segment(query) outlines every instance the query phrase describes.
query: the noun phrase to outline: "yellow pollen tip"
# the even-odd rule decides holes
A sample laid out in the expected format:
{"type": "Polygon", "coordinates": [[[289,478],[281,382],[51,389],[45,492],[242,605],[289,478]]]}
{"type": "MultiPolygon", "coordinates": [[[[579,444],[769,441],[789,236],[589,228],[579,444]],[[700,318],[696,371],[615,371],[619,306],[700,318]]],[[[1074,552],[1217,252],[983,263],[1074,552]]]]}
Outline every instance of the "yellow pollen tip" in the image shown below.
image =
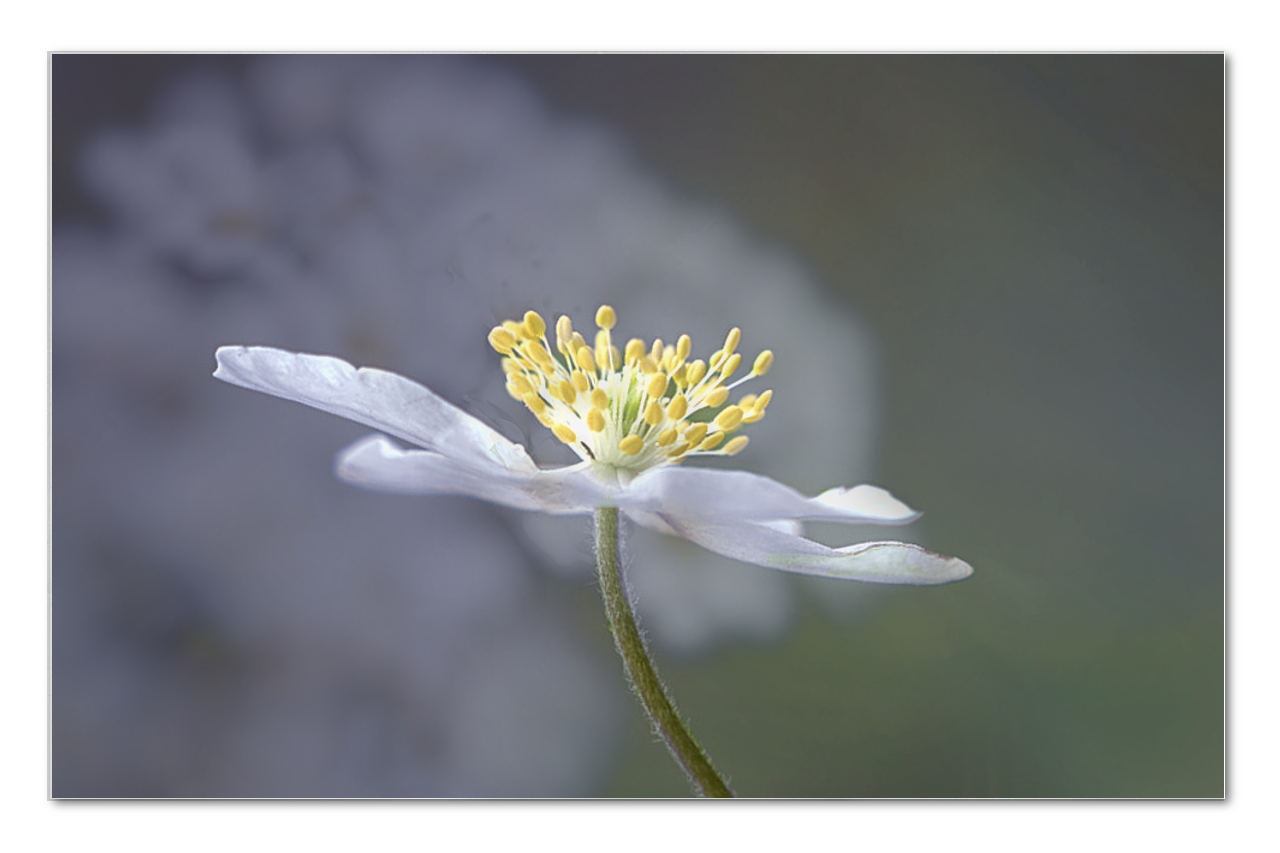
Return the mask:
{"type": "Polygon", "coordinates": [[[759,396],[753,403],[753,410],[763,412],[767,407],[773,396],[773,392],[771,389],[763,392],[759,396]]]}
{"type": "Polygon", "coordinates": [[[713,371],[718,369],[726,356],[723,350],[718,350],[710,356],[708,365],[709,369],[713,371]]]}
{"type": "Polygon", "coordinates": [[[573,430],[561,424],[557,424],[552,427],[553,434],[565,444],[572,445],[576,443],[577,437],[573,430]]]}
{"type": "Polygon", "coordinates": [[[690,362],[687,368],[686,377],[687,384],[691,386],[697,385],[705,375],[707,365],[700,359],[690,362]]]}
{"type": "Polygon", "coordinates": [[[547,351],[538,340],[531,340],[526,342],[524,346],[526,356],[541,366],[545,367],[549,367],[553,364],[553,360],[547,351]]]}
{"type": "Polygon", "coordinates": [[[682,442],[681,444],[673,448],[669,451],[668,458],[673,461],[678,461],[691,449],[692,445],[686,442],[682,442]]]}
{"type": "Polygon", "coordinates": [[[698,444],[706,435],[708,431],[708,425],[704,422],[699,422],[688,428],[683,435],[681,439],[691,445],[698,444]]]}
{"type": "Polygon", "coordinates": [[[595,372],[597,368],[591,348],[584,344],[576,350],[574,357],[574,361],[581,370],[590,373],[595,372]]]}
{"type": "Polygon", "coordinates": [[[662,360],[664,353],[664,344],[662,339],[658,338],[654,340],[650,354],[651,358],[656,362],[662,360]]]}
{"type": "Polygon", "coordinates": [[[737,403],[737,405],[746,411],[751,409],[754,403],[757,398],[757,394],[746,394],[737,403]]]}
{"type": "Polygon", "coordinates": [[[714,420],[714,425],[723,431],[731,431],[739,426],[742,422],[744,415],[743,410],[737,406],[729,406],[720,412],[714,420]]]}
{"type": "Polygon", "coordinates": [[[600,329],[609,330],[616,326],[617,318],[615,310],[610,305],[601,305],[596,313],[595,322],[600,329]]]}
{"type": "Polygon", "coordinates": [[[624,351],[625,363],[630,364],[637,363],[644,355],[646,351],[646,346],[644,341],[638,338],[634,338],[628,341],[624,351]]]}
{"type": "Polygon", "coordinates": [[[727,334],[723,348],[723,352],[727,355],[734,352],[741,339],[741,330],[737,327],[733,327],[727,334]]]}
{"type": "Polygon", "coordinates": [[[721,452],[726,455],[731,456],[735,455],[747,446],[749,439],[747,435],[740,435],[730,440],[724,447],[721,452]]]}
{"type": "Polygon", "coordinates": [[[620,441],[618,447],[623,453],[633,456],[639,453],[643,446],[643,441],[638,435],[629,435],[620,441]]]}
{"type": "Polygon", "coordinates": [[[665,414],[662,405],[656,400],[651,400],[646,407],[644,415],[645,422],[651,426],[655,426],[662,422],[665,414]]]}
{"type": "Polygon", "coordinates": [[[556,339],[566,345],[572,340],[573,331],[571,319],[566,315],[562,315],[557,319],[556,330],[556,339]]]}
{"type": "Polygon", "coordinates": [[[691,339],[689,335],[684,334],[679,337],[676,345],[675,352],[676,360],[679,362],[685,361],[690,353],[691,349],[691,339]]]}
{"type": "Polygon", "coordinates": [[[721,369],[721,375],[727,378],[735,372],[741,363],[741,355],[737,353],[733,353],[727,360],[721,369]]]}
{"type": "Polygon", "coordinates": [[[521,396],[535,393],[535,389],[525,375],[516,373],[509,376],[509,385],[521,396]]]}
{"type": "Polygon", "coordinates": [[[514,348],[517,342],[515,335],[505,328],[499,326],[492,329],[488,336],[488,340],[492,348],[503,355],[509,354],[514,348]]]}
{"type": "Polygon", "coordinates": [[[509,358],[503,358],[501,364],[504,374],[510,375],[521,370],[519,363],[513,359],[508,357],[509,358]]]}
{"type": "Polygon", "coordinates": [[[601,388],[595,388],[591,393],[590,397],[592,405],[598,410],[606,410],[609,406],[609,398],[607,393],[601,388]]]}
{"type": "Polygon", "coordinates": [[[665,447],[671,444],[676,438],[678,434],[676,428],[670,428],[663,431],[657,437],[656,442],[659,447],[665,447]]]}
{"type": "Polygon", "coordinates": [[[719,446],[723,441],[725,436],[725,432],[717,432],[709,434],[699,446],[699,450],[712,450],[719,446]]]}
{"type": "Polygon", "coordinates": [[[590,381],[586,374],[576,369],[571,375],[571,380],[576,390],[582,393],[586,393],[590,387],[590,381]]]}
{"type": "Polygon", "coordinates": [[[651,398],[658,398],[665,394],[668,384],[668,378],[666,374],[662,373],[655,373],[646,387],[646,391],[651,398]]]}
{"type": "Polygon", "coordinates": [[[537,339],[542,337],[546,330],[546,324],[544,320],[537,312],[530,310],[524,315],[523,322],[523,326],[528,336],[533,339],[537,339]]]}
{"type": "Polygon", "coordinates": [[[601,432],[605,427],[606,423],[603,415],[599,409],[593,408],[587,413],[586,421],[589,429],[593,432],[601,432]]]}
{"type": "Polygon", "coordinates": [[[709,393],[704,399],[705,404],[709,407],[717,407],[723,404],[727,399],[729,395],[729,390],[724,387],[719,387],[709,393]]]}
{"type": "Polygon", "coordinates": [[[688,405],[687,399],[682,393],[673,398],[667,409],[667,415],[674,421],[679,421],[687,414],[688,405]]]}
{"type": "Polygon", "coordinates": [[[766,374],[773,364],[774,356],[771,350],[764,350],[756,357],[752,370],[752,374],[756,376],[761,376],[766,374]]]}
{"type": "Polygon", "coordinates": [[[648,354],[645,354],[640,357],[638,362],[642,372],[647,375],[651,375],[657,373],[659,369],[658,363],[648,354]]]}
{"type": "Polygon", "coordinates": [[[547,409],[547,404],[541,397],[535,394],[528,394],[521,398],[528,408],[536,415],[541,415],[545,413],[547,409]]]}
{"type": "Polygon", "coordinates": [[[556,387],[556,395],[567,404],[573,404],[576,398],[577,393],[573,383],[567,380],[562,380],[556,387]]]}

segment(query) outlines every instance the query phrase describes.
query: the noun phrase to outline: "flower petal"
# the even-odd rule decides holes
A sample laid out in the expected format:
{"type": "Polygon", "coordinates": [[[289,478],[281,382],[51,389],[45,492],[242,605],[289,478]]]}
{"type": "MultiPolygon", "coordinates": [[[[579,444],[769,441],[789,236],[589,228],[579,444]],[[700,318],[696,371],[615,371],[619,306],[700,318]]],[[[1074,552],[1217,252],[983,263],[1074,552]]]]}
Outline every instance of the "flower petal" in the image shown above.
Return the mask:
{"type": "Polygon", "coordinates": [[[625,508],[683,517],[693,516],[715,520],[761,521],[783,519],[804,519],[855,523],[902,524],[915,520],[919,515],[884,490],[869,485],[830,489],[815,498],[807,498],[792,488],[766,477],[746,472],[670,466],[647,472],[637,477],[619,499],[619,505],[625,508]]]}
{"type": "MultiPolygon", "coordinates": [[[[719,521],[707,518],[681,518],[663,513],[659,516],[668,529],[718,554],[757,565],[810,575],[888,584],[930,585],[948,583],[964,579],[972,574],[972,568],[961,559],[942,556],[912,544],[896,542],[866,542],[835,549],[781,529],[780,525],[719,521]]],[[[632,517],[641,524],[646,522],[642,513],[632,517]]]]}
{"type": "Polygon", "coordinates": [[[267,347],[223,346],[216,351],[217,368],[213,376],[229,383],[298,402],[357,422],[450,457],[518,471],[536,470],[536,466],[521,448],[423,386],[394,373],[367,367],[356,369],[347,362],[333,357],[294,353],[267,347]]]}
{"type": "Polygon", "coordinates": [[[586,474],[584,465],[529,472],[476,467],[433,451],[402,449],[382,435],[371,435],[354,443],[339,453],[335,463],[336,474],[342,480],[368,489],[404,494],[433,495],[464,495],[519,509],[554,514],[590,514],[598,504],[609,499],[608,488],[586,474]]]}

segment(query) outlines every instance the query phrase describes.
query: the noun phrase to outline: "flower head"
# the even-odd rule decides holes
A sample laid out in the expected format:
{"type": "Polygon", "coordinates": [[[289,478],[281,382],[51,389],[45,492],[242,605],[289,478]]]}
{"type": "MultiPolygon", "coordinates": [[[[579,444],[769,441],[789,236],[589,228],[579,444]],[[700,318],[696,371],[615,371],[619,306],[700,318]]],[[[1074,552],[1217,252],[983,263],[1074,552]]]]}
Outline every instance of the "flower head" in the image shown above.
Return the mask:
{"type": "Polygon", "coordinates": [[[730,384],[743,359],[736,351],[742,332],[736,327],[729,331],[722,347],[707,359],[688,360],[692,345],[689,335],[681,335],[674,344],[632,338],[621,351],[611,337],[618,318],[612,306],[602,305],[597,312],[594,345],[573,329],[569,316],[561,315],[555,326],[555,348],[550,347],[545,320],[532,310],[519,321],[506,321],[488,334],[491,346],[502,355],[508,393],[528,407],[537,419],[584,460],[628,472],[638,472],[701,455],[734,456],[749,443],[746,435],[733,435],[741,426],[763,419],[773,392],[749,394],[729,404],[730,391],[752,378],[766,374],[774,359],[770,350],[760,352],[747,375],[730,384]]]}
{"type": "Polygon", "coordinates": [[[965,562],[901,542],[865,542],[834,549],[800,535],[801,520],[902,525],[919,514],[877,487],[832,488],[811,499],[769,478],[745,472],[690,468],[673,464],[695,455],[734,455],[746,445],[746,437],[732,434],[764,416],[771,392],[727,404],[731,390],[746,379],[765,374],[773,360],[771,351],[760,352],[747,376],[735,383],[728,380],[741,364],[736,327],[707,362],[687,361],[692,345],[687,335],[672,345],[632,340],[620,351],[611,338],[617,314],[605,305],[596,314],[598,330],[592,346],[562,316],[556,324],[556,348],[550,348],[545,321],[534,311],[492,329],[488,341],[502,355],[508,391],[584,460],[576,465],[543,469],[523,449],[414,381],[376,368],[356,369],[341,359],[261,347],[230,346],[218,348],[216,378],[346,417],[417,446],[406,450],[382,435],[366,436],[338,454],[337,476],[359,486],[396,493],[465,495],[518,509],[568,515],[590,514],[599,506],[615,506],[640,525],[688,539],[716,553],[753,564],[805,574],[881,583],[934,584],[961,580],[973,572],[965,562]]]}

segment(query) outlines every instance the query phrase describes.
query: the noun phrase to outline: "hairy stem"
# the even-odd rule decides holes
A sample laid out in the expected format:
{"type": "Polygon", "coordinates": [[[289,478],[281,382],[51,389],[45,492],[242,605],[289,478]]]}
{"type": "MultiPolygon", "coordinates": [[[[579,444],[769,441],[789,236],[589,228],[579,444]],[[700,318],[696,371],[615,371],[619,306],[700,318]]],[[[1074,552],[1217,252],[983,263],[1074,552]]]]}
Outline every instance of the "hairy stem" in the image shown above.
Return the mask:
{"type": "Polygon", "coordinates": [[[733,797],[731,791],[674,707],[657,675],[639,632],[623,581],[619,545],[619,516],[617,508],[603,507],[595,511],[595,538],[599,584],[610,628],[631,686],[677,762],[689,776],[699,794],[708,797],[733,797]]]}

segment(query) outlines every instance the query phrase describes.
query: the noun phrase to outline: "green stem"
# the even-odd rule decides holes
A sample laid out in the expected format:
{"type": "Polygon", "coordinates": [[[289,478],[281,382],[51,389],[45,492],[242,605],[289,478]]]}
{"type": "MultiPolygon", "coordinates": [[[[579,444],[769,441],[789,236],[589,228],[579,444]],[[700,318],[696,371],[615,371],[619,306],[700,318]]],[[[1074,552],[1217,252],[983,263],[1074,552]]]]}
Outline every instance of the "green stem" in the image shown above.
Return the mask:
{"type": "Polygon", "coordinates": [[[657,675],[637,627],[635,617],[623,584],[619,544],[618,509],[602,506],[595,511],[595,538],[599,583],[609,624],[631,685],[659,733],[663,738],[675,759],[689,776],[699,794],[708,797],[734,797],[732,793],[669,699],[657,675]]]}

